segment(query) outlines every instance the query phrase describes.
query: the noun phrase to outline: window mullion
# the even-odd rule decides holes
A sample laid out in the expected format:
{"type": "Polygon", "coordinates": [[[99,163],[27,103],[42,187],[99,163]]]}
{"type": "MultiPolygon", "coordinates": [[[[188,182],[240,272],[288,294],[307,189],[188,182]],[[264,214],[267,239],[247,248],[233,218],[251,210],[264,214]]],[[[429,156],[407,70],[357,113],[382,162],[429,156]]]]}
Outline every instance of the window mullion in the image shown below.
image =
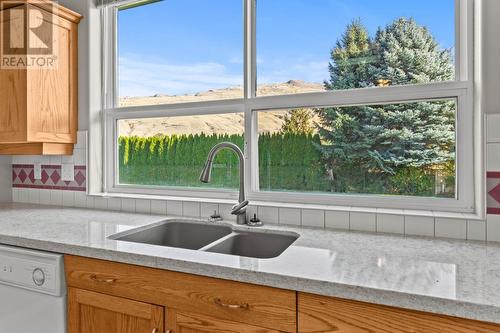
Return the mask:
{"type": "Polygon", "coordinates": [[[376,88],[349,90],[343,90],[313,93],[291,95],[269,96],[256,98],[249,101],[253,110],[258,109],[295,108],[314,106],[341,106],[365,104],[373,104],[377,103],[381,104],[428,99],[437,99],[449,97],[455,97],[465,94],[469,87],[469,83],[459,82],[447,82],[443,83],[435,83],[410,86],[395,86],[384,88],[376,88]]]}
{"type": "Polygon", "coordinates": [[[258,182],[259,180],[258,176],[259,172],[258,165],[258,142],[257,123],[249,103],[248,102],[256,97],[257,72],[256,49],[256,0],[245,0],[245,21],[246,25],[245,36],[245,76],[246,89],[245,92],[245,114],[246,166],[246,184],[245,184],[247,191],[251,194],[259,188],[258,182]]]}
{"type": "Polygon", "coordinates": [[[118,109],[113,109],[105,110],[105,113],[112,115],[117,119],[128,119],[151,118],[185,116],[190,116],[216,114],[222,114],[240,112],[244,112],[244,103],[237,103],[239,104],[217,105],[194,108],[185,108],[181,107],[175,108],[168,108],[164,109],[160,108],[147,110],[135,109],[130,110],[118,109]]]}
{"type": "Polygon", "coordinates": [[[244,74],[244,95],[245,99],[255,98],[256,94],[256,56],[255,44],[256,36],[255,38],[256,31],[255,22],[255,8],[256,4],[255,0],[244,0],[244,74]]]}

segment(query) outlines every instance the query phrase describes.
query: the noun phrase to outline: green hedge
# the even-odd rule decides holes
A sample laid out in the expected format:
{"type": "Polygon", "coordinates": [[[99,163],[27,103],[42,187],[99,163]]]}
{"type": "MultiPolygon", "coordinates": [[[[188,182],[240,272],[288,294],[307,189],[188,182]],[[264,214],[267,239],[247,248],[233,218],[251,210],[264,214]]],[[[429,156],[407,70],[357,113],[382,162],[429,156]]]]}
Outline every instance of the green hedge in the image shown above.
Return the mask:
{"type": "MultiPolygon", "coordinates": [[[[320,139],[318,135],[294,134],[281,134],[275,133],[259,135],[259,154],[260,188],[265,191],[277,191],[366,193],[423,196],[434,196],[435,178],[433,173],[419,168],[401,167],[395,175],[371,173],[354,166],[343,166],[333,179],[328,179],[319,149],[320,139]]],[[[233,142],[243,149],[244,139],[242,135],[198,135],[140,137],[119,137],[119,177],[122,184],[162,185],[167,186],[196,187],[237,188],[239,181],[238,173],[239,168],[237,155],[228,150],[221,151],[215,158],[211,184],[204,184],[199,181],[199,176],[210,150],[215,144],[225,141],[233,142]]],[[[453,197],[454,177],[447,181],[450,192],[438,195],[453,197]]],[[[450,163],[448,174],[454,175],[454,163],[450,163]]]]}
{"type": "MultiPolygon", "coordinates": [[[[120,183],[127,184],[161,185],[174,186],[201,187],[237,188],[239,180],[238,175],[238,157],[232,152],[227,150],[221,151],[215,159],[211,184],[202,184],[199,180],[199,175],[202,169],[209,151],[215,144],[225,141],[233,142],[243,149],[244,139],[242,135],[210,135],[201,134],[196,135],[141,137],[119,137],[119,153],[120,183]]],[[[329,187],[324,175],[324,169],[320,162],[320,152],[315,148],[314,143],[319,143],[319,137],[297,134],[264,134],[259,137],[260,182],[262,190],[273,189],[304,191],[327,191],[329,187]]]]}

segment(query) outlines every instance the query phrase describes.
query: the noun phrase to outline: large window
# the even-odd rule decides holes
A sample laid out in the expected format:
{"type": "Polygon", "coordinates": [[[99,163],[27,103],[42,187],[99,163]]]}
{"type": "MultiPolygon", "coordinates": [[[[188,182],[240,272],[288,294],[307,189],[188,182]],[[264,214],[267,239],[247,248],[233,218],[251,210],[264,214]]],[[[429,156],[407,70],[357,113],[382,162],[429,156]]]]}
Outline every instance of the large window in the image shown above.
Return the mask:
{"type": "Polygon", "coordinates": [[[206,156],[213,145],[222,141],[233,141],[245,151],[247,188],[250,199],[310,203],[473,212],[474,208],[473,130],[474,120],[472,81],[472,24],[473,0],[351,0],[227,0],[217,1],[194,0],[115,1],[103,10],[108,33],[105,39],[106,67],[106,191],[117,192],[233,198],[238,184],[237,158],[227,151],[216,160],[213,182],[205,185],[197,180],[206,156]]]}

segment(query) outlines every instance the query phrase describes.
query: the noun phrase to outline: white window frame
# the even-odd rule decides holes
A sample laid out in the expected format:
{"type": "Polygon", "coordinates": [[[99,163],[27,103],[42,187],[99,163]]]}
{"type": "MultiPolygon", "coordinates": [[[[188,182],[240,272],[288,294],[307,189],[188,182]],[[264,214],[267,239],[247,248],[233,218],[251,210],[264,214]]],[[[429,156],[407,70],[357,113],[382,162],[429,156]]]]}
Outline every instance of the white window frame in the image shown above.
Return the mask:
{"type": "Polygon", "coordinates": [[[117,8],[111,6],[102,9],[103,41],[103,142],[103,191],[107,193],[122,194],[158,195],[173,197],[187,197],[217,199],[237,199],[237,192],[233,190],[155,186],[126,185],[118,183],[117,120],[128,119],[232,113],[241,112],[245,114],[245,135],[246,181],[247,195],[250,200],[299,204],[308,204],[443,211],[469,213],[476,213],[479,199],[477,183],[480,175],[474,166],[475,148],[478,138],[476,122],[480,119],[474,106],[474,0],[456,0],[456,39],[455,43],[456,81],[416,85],[334,91],[288,95],[256,97],[256,50],[255,29],[256,25],[255,8],[257,0],[242,0],[244,4],[244,93],[243,99],[131,107],[118,107],[117,76],[117,8]],[[455,98],[457,102],[457,155],[456,200],[443,198],[357,194],[268,192],[259,190],[257,115],[257,111],[264,110],[310,107],[343,106],[365,104],[381,104],[440,99],[455,98]]]}

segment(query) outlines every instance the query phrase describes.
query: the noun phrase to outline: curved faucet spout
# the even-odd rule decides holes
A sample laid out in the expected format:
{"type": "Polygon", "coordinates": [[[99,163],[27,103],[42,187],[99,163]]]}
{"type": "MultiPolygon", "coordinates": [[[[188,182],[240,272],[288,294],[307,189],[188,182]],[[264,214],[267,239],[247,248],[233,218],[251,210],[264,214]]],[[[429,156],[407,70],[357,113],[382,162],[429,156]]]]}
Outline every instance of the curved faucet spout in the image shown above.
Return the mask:
{"type": "Polygon", "coordinates": [[[200,176],[200,181],[206,183],[210,182],[212,169],[214,160],[216,156],[221,150],[225,149],[229,149],[235,152],[239,159],[239,203],[235,206],[239,209],[233,209],[233,214],[238,216],[238,224],[246,224],[246,207],[249,203],[246,201],[245,188],[245,159],[244,155],[242,151],[237,145],[230,142],[223,142],[214,146],[211,150],[208,155],[207,160],[203,169],[200,176]],[[241,204],[246,202],[246,204],[241,204]]]}

